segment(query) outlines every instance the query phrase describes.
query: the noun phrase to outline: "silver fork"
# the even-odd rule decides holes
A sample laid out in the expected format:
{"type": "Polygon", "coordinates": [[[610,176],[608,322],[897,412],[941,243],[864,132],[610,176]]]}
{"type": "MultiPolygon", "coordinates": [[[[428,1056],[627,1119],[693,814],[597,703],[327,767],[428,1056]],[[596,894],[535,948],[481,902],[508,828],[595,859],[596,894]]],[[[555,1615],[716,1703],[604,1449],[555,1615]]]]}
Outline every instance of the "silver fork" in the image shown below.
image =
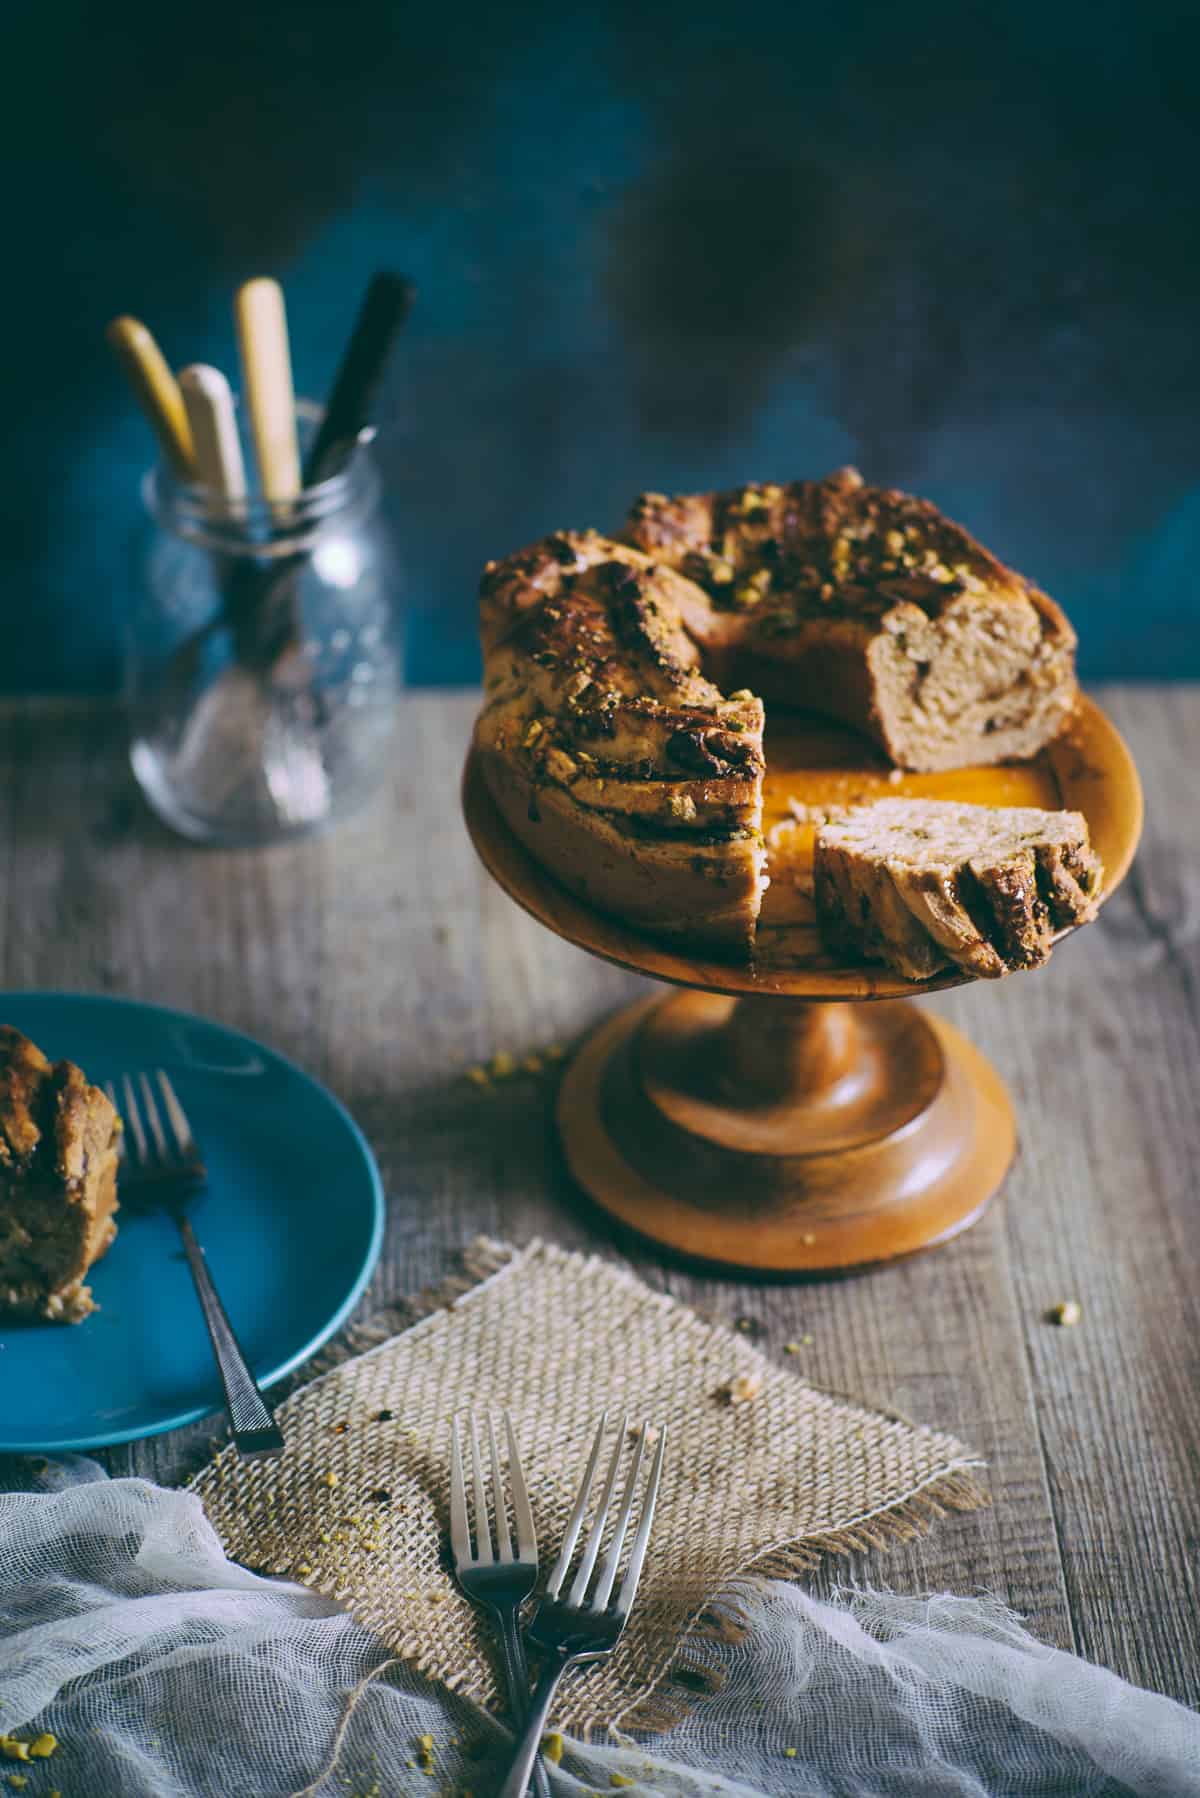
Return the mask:
{"type": "MultiPolygon", "coordinates": [[[[510,1530],[494,1420],[489,1414],[486,1421],[496,1533],[495,1547],[491,1535],[478,1419],[473,1415],[466,1419],[474,1520],[474,1548],[468,1516],[467,1487],[461,1441],[461,1418],[452,1420],[451,1457],[450,1532],[457,1579],[466,1596],[490,1609],[499,1625],[510,1711],[518,1730],[527,1716],[530,1699],[528,1671],[520,1630],[520,1609],[536,1585],[538,1562],[536,1536],[511,1419],[505,1411],[511,1502],[517,1541],[515,1551],[510,1530]]],[[[549,1791],[547,1776],[539,1762],[534,1783],[540,1798],[549,1791]]]]}
{"type": "Polygon", "coordinates": [[[662,1427],[642,1499],[639,1521],[621,1586],[613,1598],[623,1545],[637,1496],[638,1482],[650,1426],[642,1425],[608,1548],[594,1586],[592,1580],[617,1482],[625,1444],[627,1419],[623,1419],[607,1470],[602,1496],[575,1577],[565,1600],[559,1596],[572,1561],[593,1486],[607,1424],[607,1412],[601,1419],[561,1550],[547,1583],[546,1594],[526,1629],[528,1640],[542,1653],[545,1662],[532,1699],[525,1731],[499,1798],[523,1798],[558,1685],[567,1669],[598,1660],[614,1652],[636,1596],[659,1490],[667,1431],[662,1427]]]}
{"type": "Polygon", "coordinates": [[[224,1392],[234,1444],[242,1458],[253,1459],[279,1455],[285,1446],[282,1434],[248,1366],[210,1274],[205,1257],[186,1212],[187,1203],[206,1185],[207,1174],[188,1121],[165,1070],[157,1070],[158,1102],[149,1076],[145,1072],[136,1077],[141,1099],[130,1074],[122,1075],[120,1100],[111,1082],[105,1083],[108,1095],[128,1126],[122,1140],[122,1195],[132,1191],[134,1203],[159,1204],[171,1213],[178,1228],[207,1327],[224,1392]],[[160,1118],[159,1101],[167,1122],[160,1118]]]}

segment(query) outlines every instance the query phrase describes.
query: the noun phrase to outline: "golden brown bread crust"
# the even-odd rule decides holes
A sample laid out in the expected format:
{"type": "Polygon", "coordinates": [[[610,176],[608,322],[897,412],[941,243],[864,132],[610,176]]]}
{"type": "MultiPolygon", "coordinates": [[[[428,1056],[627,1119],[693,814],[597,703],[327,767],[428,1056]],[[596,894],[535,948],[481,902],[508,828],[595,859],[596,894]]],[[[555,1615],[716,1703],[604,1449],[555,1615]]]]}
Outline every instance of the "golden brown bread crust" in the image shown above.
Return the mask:
{"type": "Polygon", "coordinates": [[[11,1026],[0,1026],[0,1309],[59,1320],[77,1321],[94,1308],[83,1277],[115,1237],[117,1148],[121,1124],[108,1098],[70,1061],[51,1064],[34,1043],[11,1026]]]}
{"type": "Polygon", "coordinates": [[[481,594],[486,700],[474,734],[485,777],[513,830],[571,891],[655,931],[746,952],[751,944],[764,856],[761,835],[763,705],[747,692],[726,697],[699,669],[700,654],[685,621],[708,606],[694,585],[631,548],[592,534],[555,536],[487,570],[481,594]]]}
{"type": "Polygon", "coordinates": [[[747,951],[750,923],[757,915],[763,855],[760,838],[752,834],[713,841],[654,833],[642,838],[630,834],[619,815],[577,804],[569,791],[557,785],[534,782],[520,765],[504,754],[486,750],[480,757],[485,780],[508,825],[560,882],[584,901],[665,939],[686,942],[700,940],[719,949],[747,951]]]}
{"type": "Polygon", "coordinates": [[[474,733],[486,777],[513,830],[563,883],[592,902],[658,932],[729,950],[750,949],[766,874],[761,834],[763,698],[838,716],[876,739],[899,766],[932,769],[1031,755],[1057,732],[1074,703],[1073,634],[1059,609],[924,501],[865,487],[854,470],[843,470],[825,480],[677,497],[647,494],[635,504],[623,543],[587,533],[559,533],[487,567],[479,596],[487,699],[474,733]]]}
{"type": "Polygon", "coordinates": [[[980,806],[946,801],[896,798],[877,801],[818,825],[814,853],[814,884],[818,919],[825,941],[836,953],[883,962],[909,979],[924,979],[952,965],[985,979],[1044,964],[1056,933],[1095,916],[1102,879],[1101,865],[1090,845],[1086,821],[1078,812],[980,806]]]}
{"type": "Polygon", "coordinates": [[[1060,608],[927,502],[899,492],[867,487],[854,469],[843,469],[821,481],[755,485],[721,493],[672,498],[649,493],[635,503],[627,528],[628,539],[705,587],[714,613],[696,635],[706,651],[724,658],[733,676],[788,704],[825,711],[872,736],[897,766],[930,771],[1031,756],[1059,732],[1075,703],[1074,633],[1060,608]]]}

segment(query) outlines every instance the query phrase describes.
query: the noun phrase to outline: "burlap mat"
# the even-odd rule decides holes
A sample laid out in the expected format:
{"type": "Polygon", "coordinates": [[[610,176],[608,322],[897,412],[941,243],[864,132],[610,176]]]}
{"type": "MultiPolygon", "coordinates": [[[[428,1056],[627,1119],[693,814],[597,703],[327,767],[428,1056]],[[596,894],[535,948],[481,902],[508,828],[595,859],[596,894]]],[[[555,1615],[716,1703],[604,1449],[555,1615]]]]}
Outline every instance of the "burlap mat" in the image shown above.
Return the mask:
{"type": "Polygon", "coordinates": [[[244,1464],[227,1448],[193,1482],[231,1557],[260,1570],[288,1574],[340,1602],[416,1668],[485,1705],[499,1704],[492,1634],[481,1614],[457,1593],[447,1560],[449,1419],[459,1411],[509,1408],[513,1414],[545,1569],[552,1564],[599,1414],[605,1408],[668,1425],[669,1447],[649,1554],[624,1644],[612,1659],[563,1683],[554,1724],[569,1733],[665,1726],[695,1699],[700,1668],[687,1657],[696,1632],[728,1628],[728,1618],[706,1607],[734,1575],[749,1569],[794,1576],[826,1552],[873,1546],[916,1534],[947,1507],[965,1511],[985,1501],[974,1476],[980,1465],[956,1439],[826,1396],[770,1362],[743,1335],[715,1325],[613,1265],[536,1242],[522,1252],[487,1242],[474,1250],[475,1284],[404,1332],[314,1380],[279,1407],[288,1447],[279,1460],[244,1464]]]}

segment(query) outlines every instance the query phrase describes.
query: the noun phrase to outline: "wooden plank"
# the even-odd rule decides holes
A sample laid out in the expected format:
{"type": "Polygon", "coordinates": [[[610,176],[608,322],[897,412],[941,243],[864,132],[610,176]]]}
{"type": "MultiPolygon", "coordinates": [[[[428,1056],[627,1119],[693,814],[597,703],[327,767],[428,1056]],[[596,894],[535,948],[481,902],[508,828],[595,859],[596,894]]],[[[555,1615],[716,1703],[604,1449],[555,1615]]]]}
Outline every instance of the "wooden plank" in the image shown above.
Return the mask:
{"type": "Polygon", "coordinates": [[[1013,1262],[1064,1569],[1080,1653],[1190,1703],[1200,1701],[1200,1612],[1195,1545],[1200,1535],[1200,1405],[1200,1241],[1194,1194],[1200,1147],[1196,1080],[1200,1062],[1200,952],[1196,895],[1200,890],[1200,826],[1192,788],[1200,715],[1195,688],[1110,691],[1104,697],[1141,766],[1149,801],[1143,850],[1129,880],[1090,929],[1029,984],[1028,1004],[1016,1009],[1017,991],[997,1011],[997,1053],[1026,1122],[1021,1200],[1006,1209],[1013,1262]],[[1071,1295],[1084,1307],[1079,1327],[1062,1331],[1044,1323],[1045,1307],[1071,1295]]]}
{"type": "MultiPolygon", "coordinates": [[[[1127,889],[1041,974],[933,1000],[997,1063],[1017,1099],[1023,1151],[1002,1199],[967,1236],[933,1254],[861,1279],[826,1285],[752,1285],[669,1270],[641,1252],[625,1254],[647,1278],[722,1319],[753,1319],[768,1346],[817,1383],[955,1431],[988,1457],[994,1504],[988,1512],[943,1521],[927,1539],[844,1570],[905,1589],[995,1590],[1026,1615],[1037,1634],[1194,1703],[1200,1659],[1196,1572],[1186,1546],[1200,1535],[1197,1422],[1197,1246],[1191,1186],[1197,1157],[1200,840],[1188,783],[1200,726],[1200,690],[1124,689],[1105,698],[1134,746],[1152,802],[1145,851],[1127,889]],[[1078,1329],[1060,1330],[1042,1320],[1046,1306],[1071,1295],[1085,1307],[1078,1329]]],[[[394,770],[380,802],[327,837],[255,853],[193,852],[146,817],[122,764],[119,725],[103,710],[11,704],[0,708],[0,932],[4,983],[108,990],[194,1009],[265,1038],[328,1081],[359,1116],[379,1155],[389,1196],[388,1245],[370,1299],[383,1303],[442,1278],[459,1246],[481,1231],[521,1241],[536,1233],[620,1253],[564,1180],[549,1120],[550,1081],[524,1076],[480,1090],[462,1077],[465,1067],[500,1049],[518,1056],[573,1037],[645,985],[551,937],[503,896],[478,865],[458,819],[457,780],[475,697],[426,693],[405,703],[394,770]]],[[[110,1454],[111,1469],[172,1480],[204,1454],[211,1425],[110,1454]]]]}

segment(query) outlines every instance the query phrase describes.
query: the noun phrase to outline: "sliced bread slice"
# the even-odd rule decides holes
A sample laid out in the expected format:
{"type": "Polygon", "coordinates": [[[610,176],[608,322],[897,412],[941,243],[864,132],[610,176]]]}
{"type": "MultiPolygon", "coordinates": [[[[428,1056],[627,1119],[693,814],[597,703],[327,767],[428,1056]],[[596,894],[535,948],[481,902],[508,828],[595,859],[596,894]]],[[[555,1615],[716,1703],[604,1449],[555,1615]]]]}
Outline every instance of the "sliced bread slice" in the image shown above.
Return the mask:
{"type": "Polygon", "coordinates": [[[987,979],[1045,963],[1057,932],[1094,917],[1103,872],[1081,813],[1030,808],[997,808],[938,800],[884,799],[817,828],[814,863],[815,898],[822,934],[834,951],[880,961],[916,981],[952,966],[987,979]]]}

